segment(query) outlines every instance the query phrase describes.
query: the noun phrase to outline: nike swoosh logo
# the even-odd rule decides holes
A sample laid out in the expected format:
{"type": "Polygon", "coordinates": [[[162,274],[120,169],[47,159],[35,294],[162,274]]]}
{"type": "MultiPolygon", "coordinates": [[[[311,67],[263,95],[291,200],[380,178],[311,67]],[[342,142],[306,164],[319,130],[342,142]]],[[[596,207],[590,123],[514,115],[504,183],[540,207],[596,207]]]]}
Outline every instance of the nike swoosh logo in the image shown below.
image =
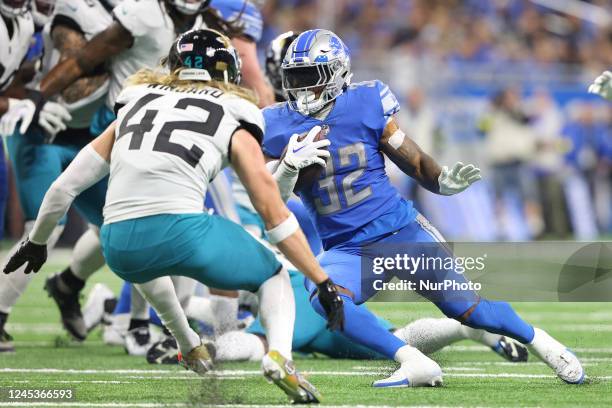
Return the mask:
{"type": "Polygon", "coordinates": [[[293,149],[293,153],[296,153],[303,149],[303,148],[307,146],[305,145],[303,146],[302,146],[297,149],[293,149]]]}

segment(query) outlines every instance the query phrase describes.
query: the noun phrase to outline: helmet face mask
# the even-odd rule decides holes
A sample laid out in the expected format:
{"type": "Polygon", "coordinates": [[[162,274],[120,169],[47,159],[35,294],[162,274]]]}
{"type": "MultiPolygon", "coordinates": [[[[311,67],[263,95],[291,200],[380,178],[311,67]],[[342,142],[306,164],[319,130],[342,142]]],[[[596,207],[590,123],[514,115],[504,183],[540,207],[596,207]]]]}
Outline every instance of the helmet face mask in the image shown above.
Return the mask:
{"type": "Polygon", "coordinates": [[[54,12],[56,4],[56,0],[32,0],[32,14],[34,21],[37,26],[41,27],[50,22],[54,12]]]}
{"type": "Polygon", "coordinates": [[[10,18],[14,18],[26,14],[28,11],[30,3],[30,0],[0,0],[0,14],[5,17],[10,18]]]}
{"type": "Polygon", "coordinates": [[[226,83],[239,84],[241,77],[241,62],[238,54],[227,37],[214,30],[207,29],[189,31],[181,35],[173,44],[166,61],[167,68],[172,72],[179,70],[179,79],[207,81],[214,80],[226,83]]]}
{"type": "Polygon", "coordinates": [[[176,10],[182,14],[187,15],[193,15],[197,14],[207,8],[212,0],[169,0],[169,2],[176,10]]]}
{"type": "Polygon", "coordinates": [[[350,65],[350,57],[347,48],[338,36],[330,31],[318,29],[304,32],[290,45],[281,67],[283,89],[289,99],[289,104],[291,108],[307,115],[311,115],[319,111],[338,97],[349,83],[351,78],[350,65]]]}

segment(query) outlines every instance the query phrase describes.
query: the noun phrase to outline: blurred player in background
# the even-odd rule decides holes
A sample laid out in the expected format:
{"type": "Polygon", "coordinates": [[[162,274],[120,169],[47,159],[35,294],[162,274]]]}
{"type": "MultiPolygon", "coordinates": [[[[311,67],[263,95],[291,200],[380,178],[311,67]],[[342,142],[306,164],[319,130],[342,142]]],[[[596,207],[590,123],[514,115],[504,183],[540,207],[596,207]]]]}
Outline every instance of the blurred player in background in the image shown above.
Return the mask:
{"type": "MultiPolygon", "coordinates": [[[[319,257],[322,266],[338,285],[345,302],[346,320],[344,334],[350,339],[400,363],[400,367],[390,378],[373,382],[374,387],[393,387],[439,385],[442,381],[442,372],[437,363],[389,332],[371,312],[358,306],[373,294],[362,293],[361,265],[364,245],[371,243],[394,245],[408,245],[412,243],[441,243],[438,231],[412,207],[412,203],[401,198],[390,184],[384,169],[383,153],[408,175],[414,178],[424,187],[437,194],[450,195],[459,193],[480,179],[480,171],[474,166],[459,162],[450,169],[440,166],[398,128],[395,117],[400,106],[389,88],[377,80],[350,85],[351,73],[349,51],[340,38],[330,31],[318,29],[304,32],[291,44],[282,66],[283,87],[290,101],[265,109],[266,131],[263,150],[269,157],[278,159],[284,154],[275,173],[283,197],[287,197],[294,189],[300,170],[331,154],[326,162],[323,178],[300,190],[300,196],[314,220],[323,242],[324,252],[319,257]],[[328,125],[330,130],[327,140],[313,141],[323,125],[328,125]],[[306,138],[299,140],[298,135],[308,131],[306,138]]],[[[444,291],[442,300],[434,298],[431,293],[418,292],[433,301],[444,314],[468,326],[511,337],[526,345],[552,368],[561,379],[569,383],[582,383],[585,372],[576,356],[542,330],[534,328],[521,319],[507,303],[490,301],[481,298],[474,291],[453,289],[444,291]]],[[[466,283],[464,275],[449,270],[432,272],[426,278],[435,280],[451,279],[459,283],[466,283]]],[[[316,300],[317,288],[307,281],[313,307],[322,315],[324,310],[316,300]]],[[[438,244],[444,254],[443,244],[438,244]]]]}
{"type": "MultiPolygon", "coordinates": [[[[242,29],[224,21],[209,5],[209,1],[159,0],[124,0],[111,12],[115,20],[86,19],[104,25],[101,29],[81,43],[44,77],[41,84],[41,94],[54,95],[67,89],[76,81],[85,76],[89,78],[109,61],[110,82],[104,105],[93,120],[91,132],[98,135],[114,118],[113,109],[116,97],[125,79],[139,69],[156,66],[169,48],[177,34],[193,27],[206,26],[217,28],[231,36],[242,36],[242,29]]],[[[86,251],[80,259],[89,266],[85,268],[74,262],[61,273],[50,278],[46,285],[48,291],[59,306],[64,326],[77,339],[84,339],[87,333],[78,301],[79,294],[90,275],[103,265],[96,232],[92,230],[87,232],[76,248],[79,253],[86,251]]],[[[138,314],[146,314],[147,308],[145,302],[139,302],[138,314]]],[[[103,206],[103,194],[101,199],[87,200],[99,208],[103,206]]],[[[74,9],[74,4],[67,2],[67,7],[83,15],[83,7],[74,9]]],[[[146,319],[135,319],[134,324],[145,325],[146,319]]],[[[93,224],[100,224],[101,211],[97,211],[99,221],[93,224]]],[[[142,335],[142,341],[147,342],[147,335],[142,335]]],[[[15,304],[15,296],[7,303],[15,304]]],[[[252,72],[258,71],[256,67],[248,69],[252,72]]],[[[133,296],[134,303],[138,300],[138,296],[133,296]]],[[[256,77],[252,82],[258,82],[256,77]]]]}
{"type": "MultiPolygon", "coordinates": [[[[3,25],[7,36],[0,46],[8,45],[8,53],[2,57],[5,87],[3,94],[14,98],[0,97],[0,134],[8,137],[7,144],[15,175],[22,208],[26,218],[25,233],[31,229],[44,192],[76,153],[91,137],[84,137],[74,146],[74,132],[66,131],[67,125],[63,122],[72,120],[71,115],[62,104],[46,100],[35,90],[39,77],[33,79],[34,75],[48,69],[57,59],[50,36],[51,21],[55,8],[55,1],[39,0],[32,2],[0,2],[3,18],[3,25]],[[32,43],[34,28],[38,41],[32,43]],[[24,62],[27,50],[30,61],[24,62]],[[4,101],[6,110],[2,107],[4,101]],[[55,140],[56,144],[49,144],[55,140]]],[[[29,282],[29,275],[11,276],[0,276],[0,349],[13,350],[12,340],[3,328],[12,307],[29,282]]],[[[54,233],[50,243],[52,247],[62,231],[60,226],[54,233]]],[[[103,200],[103,189],[99,196],[103,200]]]]}
{"type": "Polygon", "coordinates": [[[56,182],[46,196],[34,229],[7,265],[5,272],[10,273],[25,263],[27,272],[38,271],[46,259],[46,243],[54,226],[78,194],[110,173],[108,197],[104,209],[105,223],[101,233],[106,260],[113,271],[122,278],[133,283],[158,312],[163,322],[177,340],[185,365],[202,375],[211,368],[212,361],[200,338],[188,325],[169,276],[182,275],[194,278],[207,285],[224,289],[242,289],[258,293],[263,322],[266,327],[271,349],[261,361],[264,375],[279,386],[295,402],[318,402],[320,395],[295,369],[291,361],[291,344],[295,307],[287,272],[271,253],[236,224],[201,211],[208,183],[231,162],[253,199],[253,203],[264,219],[270,240],[319,287],[320,301],[327,310],[330,328],[341,328],[343,323],[342,303],[333,284],[319,266],[311,252],[295,218],[283,204],[272,177],[266,168],[259,144],[263,137],[263,119],[250,94],[237,85],[240,81],[240,61],[228,38],[213,30],[194,30],[181,35],[171,49],[166,61],[168,73],[143,70],[133,76],[118,97],[118,119],[104,133],[85,148],[56,182]],[[190,149],[177,142],[177,137],[192,145],[190,149]]]}
{"type": "MultiPolygon", "coordinates": [[[[58,96],[58,101],[70,111],[71,117],[66,124],[67,128],[54,135],[46,134],[39,129],[32,127],[22,134],[19,129],[7,141],[14,169],[21,204],[26,220],[25,230],[26,235],[31,228],[45,193],[51,184],[75,157],[79,150],[93,139],[89,127],[96,113],[104,103],[108,87],[108,76],[103,63],[88,76],[73,83],[58,96]]],[[[75,55],[89,39],[106,28],[112,21],[109,4],[96,0],[89,1],[81,0],[70,1],[59,0],[56,5],[45,1],[48,10],[50,4],[55,6],[55,11],[41,27],[41,37],[44,44],[37,78],[28,87],[36,88],[42,77],[59,62],[75,55]]],[[[105,263],[99,246],[96,229],[103,223],[101,214],[106,191],[106,181],[102,181],[89,189],[75,202],[75,206],[92,227],[77,241],[73,251],[73,260],[70,267],[78,276],[91,274],[105,263]]],[[[63,295],[69,287],[79,286],[80,280],[59,281],[56,277],[51,277],[45,287],[49,293],[60,305],[64,327],[76,340],[83,340],[87,334],[80,317],[78,294],[63,295]]],[[[10,309],[27,286],[31,275],[16,274],[0,277],[0,295],[3,308],[10,309]]],[[[61,224],[55,229],[50,245],[51,249],[64,228],[61,224]]]]}

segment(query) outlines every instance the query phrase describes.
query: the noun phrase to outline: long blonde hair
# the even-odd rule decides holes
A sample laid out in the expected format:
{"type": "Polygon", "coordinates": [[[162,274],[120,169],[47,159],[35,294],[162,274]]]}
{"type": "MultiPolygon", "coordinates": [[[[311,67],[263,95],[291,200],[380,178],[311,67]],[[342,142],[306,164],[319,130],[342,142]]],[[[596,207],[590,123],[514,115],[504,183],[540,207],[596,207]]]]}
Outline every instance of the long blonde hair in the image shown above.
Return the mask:
{"type": "Polygon", "coordinates": [[[179,74],[182,68],[180,68],[170,73],[164,71],[160,68],[155,70],[149,69],[142,69],[126,79],[125,86],[130,86],[146,84],[154,84],[172,87],[178,89],[191,89],[216,88],[226,93],[230,93],[247,100],[257,105],[258,101],[257,95],[252,91],[235,84],[213,80],[209,81],[200,81],[179,79],[179,74]]]}

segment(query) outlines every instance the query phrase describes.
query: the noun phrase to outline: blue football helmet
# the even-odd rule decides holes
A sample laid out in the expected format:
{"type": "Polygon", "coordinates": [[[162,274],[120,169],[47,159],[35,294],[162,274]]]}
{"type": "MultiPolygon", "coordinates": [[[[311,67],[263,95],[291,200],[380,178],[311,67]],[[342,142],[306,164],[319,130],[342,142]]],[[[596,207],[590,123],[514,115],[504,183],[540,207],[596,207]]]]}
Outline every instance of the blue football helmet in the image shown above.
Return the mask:
{"type": "Polygon", "coordinates": [[[349,50],[341,39],[331,31],[320,29],[316,29],[303,32],[292,42],[288,49],[281,66],[283,89],[287,94],[291,108],[305,115],[312,115],[337,98],[350,83],[351,75],[349,50]]]}

